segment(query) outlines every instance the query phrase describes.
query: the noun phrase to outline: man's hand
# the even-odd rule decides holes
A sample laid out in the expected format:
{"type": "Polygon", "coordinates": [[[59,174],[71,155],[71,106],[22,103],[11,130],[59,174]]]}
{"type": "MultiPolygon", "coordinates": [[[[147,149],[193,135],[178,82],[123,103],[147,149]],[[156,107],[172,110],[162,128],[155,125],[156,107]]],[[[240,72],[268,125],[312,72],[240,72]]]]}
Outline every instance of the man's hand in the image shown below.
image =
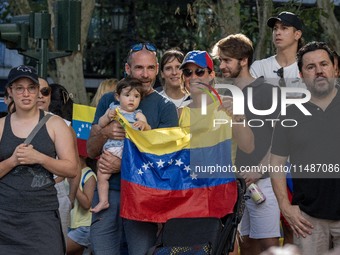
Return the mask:
{"type": "Polygon", "coordinates": [[[240,174],[244,179],[246,183],[247,188],[250,184],[257,182],[262,176],[262,174],[261,173],[253,172],[240,172],[240,174]]]}
{"type": "Polygon", "coordinates": [[[104,150],[99,159],[97,163],[98,167],[98,171],[102,172],[104,174],[108,174],[119,173],[120,171],[121,163],[121,159],[116,156],[113,155],[109,152],[104,150]]]}
{"type": "Polygon", "coordinates": [[[301,236],[305,238],[307,234],[310,235],[312,234],[313,225],[305,218],[302,215],[299,206],[295,205],[291,205],[289,204],[280,209],[283,215],[290,225],[293,231],[296,236],[297,237],[301,236]]]}
{"type": "Polygon", "coordinates": [[[112,139],[119,140],[123,140],[125,137],[125,131],[124,129],[119,122],[115,121],[112,121],[112,122],[103,128],[102,127],[101,133],[106,137],[112,139]]]}
{"type": "Polygon", "coordinates": [[[222,105],[219,106],[218,110],[222,110],[226,112],[228,116],[232,117],[233,115],[233,98],[229,96],[223,96],[223,97],[221,96],[222,101],[222,105]]]}

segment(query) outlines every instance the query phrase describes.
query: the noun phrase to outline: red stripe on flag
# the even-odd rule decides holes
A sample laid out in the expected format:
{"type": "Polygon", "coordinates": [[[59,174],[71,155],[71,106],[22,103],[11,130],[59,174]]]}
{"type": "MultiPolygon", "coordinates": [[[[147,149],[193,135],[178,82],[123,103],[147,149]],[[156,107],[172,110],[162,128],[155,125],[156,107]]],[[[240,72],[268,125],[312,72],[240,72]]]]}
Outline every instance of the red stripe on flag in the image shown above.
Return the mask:
{"type": "Polygon", "coordinates": [[[237,199],[237,185],[236,181],[226,184],[211,187],[182,190],[177,190],[173,191],[150,188],[122,180],[121,183],[121,216],[128,219],[140,221],[163,223],[172,218],[197,217],[216,217],[221,218],[226,215],[232,213],[237,199]]]}
{"type": "Polygon", "coordinates": [[[88,157],[86,145],[87,140],[79,139],[77,139],[77,143],[78,151],[79,156],[88,157]]]}

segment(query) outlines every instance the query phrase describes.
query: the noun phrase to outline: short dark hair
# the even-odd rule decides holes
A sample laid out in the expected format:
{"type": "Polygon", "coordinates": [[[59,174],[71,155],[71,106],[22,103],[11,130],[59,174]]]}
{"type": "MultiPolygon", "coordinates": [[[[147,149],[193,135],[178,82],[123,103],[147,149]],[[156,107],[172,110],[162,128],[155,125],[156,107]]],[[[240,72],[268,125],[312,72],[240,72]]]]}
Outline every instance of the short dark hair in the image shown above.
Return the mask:
{"type": "Polygon", "coordinates": [[[303,58],[304,54],[317,50],[324,50],[327,52],[330,59],[334,66],[334,54],[333,52],[328,45],[324,42],[321,42],[313,41],[308,43],[301,48],[299,50],[297,53],[297,62],[300,73],[302,70],[303,62],[303,58]]]}
{"type": "Polygon", "coordinates": [[[234,58],[240,60],[244,58],[248,58],[248,68],[251,65],[254,51],[252,42],[251,41],[248,37],[243,34],[239,33],[240,34],[232,34],[218,41],[215,45],[213,49],[213,56],[218,56],[218,50],[229,57],[234,58]]]}
{"type": "Polygon", "coordinates": [[[141,81],[135,78],[128,76],[128,77],[121,79],[117,84],[115,91],[119,96],[124,88],[130,88],[129,92],[130,91],[134,89],[135,89],[140,93],[142,98],[144,97],[143,85],[141,81]]]}
{"type": "Polygon", "coordinates": [[[176,59],[180,62],[178,63],[182,63],[184,58],[184,53],[176,49],[172,49],[165,51],[165,52],[162,57],[160,63],[160,70],[163,71],[165,64],[169,63],[167,62],[174,60],[172,59],[176,59]]]}

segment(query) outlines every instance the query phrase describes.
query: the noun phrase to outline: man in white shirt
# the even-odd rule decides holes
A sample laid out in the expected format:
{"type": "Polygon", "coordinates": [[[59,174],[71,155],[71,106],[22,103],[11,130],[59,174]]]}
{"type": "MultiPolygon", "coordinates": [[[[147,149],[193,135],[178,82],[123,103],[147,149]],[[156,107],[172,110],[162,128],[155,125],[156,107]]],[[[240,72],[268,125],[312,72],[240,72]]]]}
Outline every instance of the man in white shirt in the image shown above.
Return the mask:
{"type": "MultiPolygon", "coordinates": [[[[282,12],[276,17],[272,17],[268,19],[267,24],[272,30],[272,40],[276,50],[276,55],[260,60],[256,60],[251,66],[251,74],[255,77],[263,76],[270,83],[283,87],[293,87],[306,88],[305,84],[301,81],[296,60],[296,54],[298,50],[302,45],[302,22],[295,13],[287,12],[282,12]]],[[[301,93],[290,93],[288,97],[301,97],[301,93]]]]}

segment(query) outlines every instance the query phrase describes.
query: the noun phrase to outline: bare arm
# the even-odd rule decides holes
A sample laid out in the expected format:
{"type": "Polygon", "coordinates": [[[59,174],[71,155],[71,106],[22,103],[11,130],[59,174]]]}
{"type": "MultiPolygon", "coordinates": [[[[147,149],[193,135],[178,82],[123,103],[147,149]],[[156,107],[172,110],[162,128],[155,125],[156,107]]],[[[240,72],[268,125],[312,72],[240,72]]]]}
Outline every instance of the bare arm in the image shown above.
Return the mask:
{"type": "Polygon", "coordinates": [[[107,109],[107,110],[103,116],[99,118],[98,123],[98,125],[102,128],[109,124],[113,119],[116,114],[116,111],[111,109],[107,109]]]}
{"type": "Polygon", "coordinates": [[[222,105],[218,108],[221,110],[225,111],[228,115],[232,117],[232,126],[233,138],[237,144],[240,149],[246,153],[251,153],[254,149],[255,148],[254,141],[254,135],[245,118],[245,116],[234,116],[233,113],[233,101],[232,97],[223,97],[222,101],[222,105]]]}
{"type": "Polygon", "coordinates": [[[92,158],[96,158],[97,157],[101,154],[103,146],[108,138],[120,140],[123,140],[125,137],[125,132],[121,125],[116,121],[114,121],[109,124],[103,128],[102,128],[98,125],[92,125],[90,136],[87,142],[87,151],[88,155],[92,158]]]}
{"type": "MultiPolygon", "coordinates": [[[[76,157],[77,161],[77,175],[73,178],[68,178],[69,185],[70,187],[69,194],[69,198],[73,207],[76,195],[80,180],[81,176],[81,170],[79,158],[80,157],[76,157]]],[[[76,135],[72,127],[70,125],[70,127],[72,134],[74,143],[74,147],[76,151],[77,156],[78,154],[78,148],[77,146],[76,135]]]]}
{"type": "MultiPolygon", "coordinates": [[[[297,237],[301,235],[302,237],[306,237],[307,234],[311,234],[313,228],[312,224],[303,217],[299,208],[299,206],[295,205],[291,205],[291,204],[288,198],[287,190],[286,177],[284,172],[276,172],[271,174],[271,180],[274,192],[279,204],[279,206],[283,215],[290,225],[294,233],[297,237]]],[[[271,154],[270,159],[270,165],[277,168],[286,165],[287,157],[280,156],[271,154]]]]}
{"type": "Polygon", "coordinates": [[[258,166],[258,170],[257,171],[245,172],[240,172],[240,175],[244,178],[247,187],[251,184],[256,182],[264,175],[262,167],[264,166],[268,167],[270,158],[270,148],[269,148],[266,154],[261,161],[258,166]]]}
{"type": "Polygon", "coordinates": [[[85,183],[85,184],[82,192],[78,187],[76,197],[81,207],[87,210],[91,208],[92,199],[93,199],[94,192],[96,185],[96,181],[94,176],[91,176],[85,183]]]}
{"type": "Polygon", "coordinates": [[[232,126],[233,138],[235,140],[239,148],[246,153],[252,153],[255,147],[254,142],[254,136],[252,131],[245,120],[244,121],[244,122],[240,124],[234,124],[234,121],[232,126]]]}
{"type": "Polygon", "coordinates": [[[19,145],[14,152],[11,157],[5,160],[0,162],[0,178],[1,178],[7,174],[9,172],[15,167],[20,164],[16,156],[17,152],[18,149],[20,145],[19,145]]]}
{"type": "Polygon", "coordinates": [[[151,126],[147,123],[147,119],[146,119],[145,115],[140,112],[139,111],[136,115],[136,117],[137,121],[133,124],[133,126],[139,128],[139,129],[144,131],[145,130],[151,130],[151,126]]]}

